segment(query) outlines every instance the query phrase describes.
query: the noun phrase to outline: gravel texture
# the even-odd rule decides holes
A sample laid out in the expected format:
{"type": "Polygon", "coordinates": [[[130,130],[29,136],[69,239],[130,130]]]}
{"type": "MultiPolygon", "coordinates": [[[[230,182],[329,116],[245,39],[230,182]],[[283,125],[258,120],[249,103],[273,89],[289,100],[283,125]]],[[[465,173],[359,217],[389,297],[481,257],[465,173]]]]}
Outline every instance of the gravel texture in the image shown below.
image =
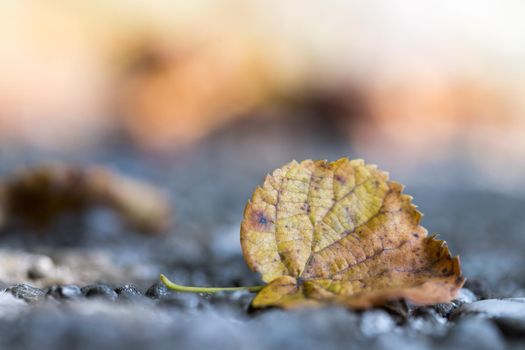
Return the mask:
{"type": "Polygon", "coordinates": [[[522,192],[506,193],[468,180],[476,174],[459,158],[421,166],[417,171],[406,172],[391,168],[391,177],[408,185],[406,190],[425,215],[423,225],[447,241],[452,252],[461,255],[463,271],[468,280],[455,302],[422,308],[397,301],[380,309],[357,312],[340,308],[287,312],[279,310],[255,311],[248,309],[252,294],[241,292],[208,295],[171,293],[157,281],[160,272],[180,284],[211,286],[233,286],[259,284],[258,276],[249,271],[243,260],[239,243],[239,225],[244,204],[266,173],[292,159],[317,158],[336,159],[341,156],[358,157],[334,129],[327,129],[317,116],[307,118],[242,120],[217,132],[207,140],[182,153],[151,156],[139,153],[118,138],[83,154],[45,154],[15,147],[0,150],[0,173],[5,174],[26,165],[37,164],[51,158],[79,164],[101,164],[165,187],[169,190],[174,206],[172,231],[164,237],[148,237],[126,230],[111,213],[94,210],[82,218],[61,218],[49,232],[36,232],[24,227],[12,227],[0,234],[0,349],[171,349],[175,348],[202,349],[431,349],[435,348],[500,349],[524,346],[525,312],[522,307],[525,294],[525,196],[522,192]]]}

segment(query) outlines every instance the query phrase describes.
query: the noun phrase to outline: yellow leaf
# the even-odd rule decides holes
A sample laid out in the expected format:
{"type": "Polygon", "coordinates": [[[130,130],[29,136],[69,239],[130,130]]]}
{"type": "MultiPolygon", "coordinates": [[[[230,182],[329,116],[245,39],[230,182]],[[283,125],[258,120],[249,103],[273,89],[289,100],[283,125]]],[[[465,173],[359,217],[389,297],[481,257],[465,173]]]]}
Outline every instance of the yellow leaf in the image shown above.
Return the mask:
{"type": "Polygon", "coordinates": [[[380,305],[390,300],[404,298],[421,305],[448,302],[453,299],[464,282],[460,269],[459,258],[451,256],[445,242],[427,236],[427,231],[419,225],[421,214],[411,203],[411,197],[402,193],[403,185],[389,180],[386,173],[362,161],[343,158],[334,162],[306,160],[300,163],[294,161],[274,171],[255,192],[246,207],[241,228],[241,243],[245,259],[251,269],[260,273],[267,285],[253,298],[252,307],[259,308],[273,306],[291,308],[335,303],[355,308],[364,308],[380,305]]]}

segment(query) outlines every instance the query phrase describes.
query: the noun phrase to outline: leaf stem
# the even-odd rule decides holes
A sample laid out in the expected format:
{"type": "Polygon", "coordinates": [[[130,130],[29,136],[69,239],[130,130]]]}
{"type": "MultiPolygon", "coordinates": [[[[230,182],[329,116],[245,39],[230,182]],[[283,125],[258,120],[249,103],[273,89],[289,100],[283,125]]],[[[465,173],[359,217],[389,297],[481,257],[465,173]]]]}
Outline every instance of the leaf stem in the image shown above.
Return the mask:
{"type": "Polygon", "coordinates": [[[163,283],[170,289],[177,292],[190,293],[214,293],[224,291],[242,291],[257,292],[265,286],[252,286],[230,287],[203,287],[183,286],[175,283],[169,280],[165,275],[161,274],[160,277],[161,282],[163,283]]]}

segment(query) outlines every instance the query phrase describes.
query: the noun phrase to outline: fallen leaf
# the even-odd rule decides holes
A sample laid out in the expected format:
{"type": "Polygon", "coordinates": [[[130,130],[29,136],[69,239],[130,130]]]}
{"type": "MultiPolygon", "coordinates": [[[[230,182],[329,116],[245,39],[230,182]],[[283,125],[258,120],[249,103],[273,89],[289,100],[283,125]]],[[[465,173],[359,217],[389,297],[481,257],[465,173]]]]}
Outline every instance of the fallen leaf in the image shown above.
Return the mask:
{"type": "Polygon", "coordinates": [[[362,161],[343,158],[335,162],[305,160],[300,163],[294,161],[274,171],[254,193],[245,210],[241,230],[241,244],[245,259],[251,269],[261,274],[263,280],[268,283],[256,296],[252,302],[253,308],[274,307],[293,308],[333,303],[359,309],[380,305],[386,302],[403,298],[420,305],[448,302],[454,298],[465,281],[461,275],[459,258],[451,256],[446,243],[428,235],[426,229],[419,225],[421,214],[411,203],[411,197],[402,193],[403,185],[389,180],[386,173],[362,161]]]}
{"type": "Polygon", "coordinates": [[[150,233],[164,232],[168,227],[170,216],[170,206],[166,195],[159,189],[144,182],[121,175],[99,167],[82,168],[78,167],[71,167],[60,164],[55,164],[29,169],[5,179],[0,185],[0,227],[13,223],[29,224],[35,227],[47,227],[60,215],[67,212],[82,212],[96,206],[102,206],[114,210],[128,226],[141,232],[150,233]]]}

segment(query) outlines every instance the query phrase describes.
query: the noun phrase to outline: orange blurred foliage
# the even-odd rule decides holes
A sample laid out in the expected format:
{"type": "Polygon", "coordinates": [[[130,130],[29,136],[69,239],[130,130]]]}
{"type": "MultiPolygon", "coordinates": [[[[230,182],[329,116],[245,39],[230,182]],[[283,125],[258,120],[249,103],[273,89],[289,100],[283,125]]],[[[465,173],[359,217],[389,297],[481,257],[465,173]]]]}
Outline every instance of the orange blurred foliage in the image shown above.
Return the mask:
{"type": "Polygon", "coordinates": [[[525,57],[523,21],[516,15],[525,5],[469,1],[448,5],[432,0],[424,7],[414,0],[395,6],[386,1],[372,4],[333,1],[323,4],[312,1],[269,2],[261,3],[236,0],[220,0],[216,2],[131,2],[123,6],[117,1],[32,0],[24,2],[1,2],[0,7],[0,133],[1,139],[60,149],[94,144],[116,131],[123,131],[142,147],[171,150],[197,141],[233,119],[254,114],[260,109],[315,92],[333,97],[339,105],[354,104],[353,91],[357,91],[366,112],[356,117],[356,109],[349,106],[341,117],[350,139],[363,156],[411,161],[455,151],[459,144],[476,158],[479,153],[491,155],[510,154],[511,159],[519,161],[523,155],[525,108],[521,97],[525,89],[525,74],[521,63],[525,57]]]}

